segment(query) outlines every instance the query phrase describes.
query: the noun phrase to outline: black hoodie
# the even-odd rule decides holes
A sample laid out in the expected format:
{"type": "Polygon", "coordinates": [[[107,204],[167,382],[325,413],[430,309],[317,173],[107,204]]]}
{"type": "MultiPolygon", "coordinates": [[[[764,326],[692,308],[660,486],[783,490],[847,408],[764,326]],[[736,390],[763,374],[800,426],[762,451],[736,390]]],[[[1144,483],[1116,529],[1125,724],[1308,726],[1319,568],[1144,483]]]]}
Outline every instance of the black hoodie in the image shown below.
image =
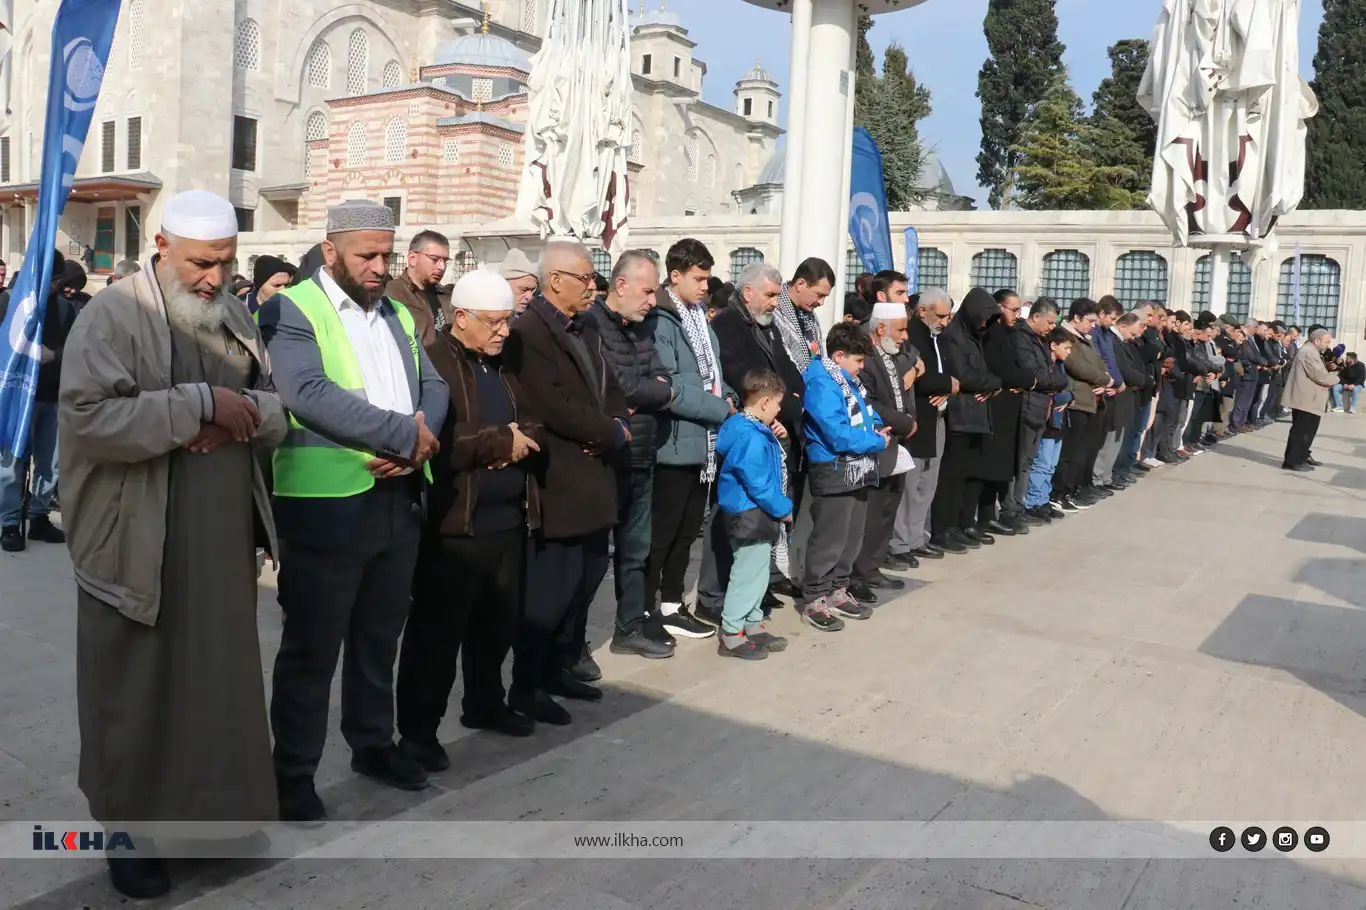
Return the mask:
{"type": "Polygon", "coordinates": [[[960,392],[948,399],[947,424],[950,432],[991,435],[992,429],[989,410],[985,401],[977,400],[976,395],[997,392],[1002,388],[1001,380],[988,369],[983,348],[983,340],[988,326],[1000,317],[999,306],[990,293],[975,287],[968,294],[958,312],[939,340],[946,371],[960,382],[960,392]]]}

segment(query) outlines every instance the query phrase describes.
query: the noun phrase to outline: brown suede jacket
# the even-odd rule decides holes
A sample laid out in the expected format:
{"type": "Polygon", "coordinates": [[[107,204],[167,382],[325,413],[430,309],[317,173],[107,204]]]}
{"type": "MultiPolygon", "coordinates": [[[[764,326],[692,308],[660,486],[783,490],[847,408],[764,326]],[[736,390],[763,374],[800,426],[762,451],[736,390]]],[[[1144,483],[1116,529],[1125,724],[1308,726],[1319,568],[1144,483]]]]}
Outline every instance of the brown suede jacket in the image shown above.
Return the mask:
{"type": "MultiPolygon", "coordinates": [[[[425,293],[414,285],[405,270],[389,280],[384,292],[386,296],[403,304],[413,317],[418,341],[425,347],[429,347],[436,341],[437,333],[432,312],[425,293]]],[[[442,285],[436,288],[438,303],[444,315],[445,322],[448,326],[453,321],[453,309],[451,305],[452,286],[442,285]]]]}
{"type": "MultiPolygon", "coordinates": [[[[434,481],[429,499],[428,528],[446,536],[471,536],[477,501],[479,472],[506,459],[513,449],[512,430],[506,424],[493,424],[481,420],[475,374],[475,354],[467,349],[447,331],[443,331],[425,348],[429,358],[449,387],[450,410],[440,436],[441,454],[432,463],[434,481]]],[[[513,406],[515,421],[522,432],[544,448],[546,440],[541,422],[530,410],[527,398],[515,376],[505,368],[500,358],[491,358],[513,406]]],[[[534,453],[518,464],[525,469],[527,480],[525,505],[527,526],[532,530],[540,528],[540,490],[536,479],[538,454],[534,453]]]]}

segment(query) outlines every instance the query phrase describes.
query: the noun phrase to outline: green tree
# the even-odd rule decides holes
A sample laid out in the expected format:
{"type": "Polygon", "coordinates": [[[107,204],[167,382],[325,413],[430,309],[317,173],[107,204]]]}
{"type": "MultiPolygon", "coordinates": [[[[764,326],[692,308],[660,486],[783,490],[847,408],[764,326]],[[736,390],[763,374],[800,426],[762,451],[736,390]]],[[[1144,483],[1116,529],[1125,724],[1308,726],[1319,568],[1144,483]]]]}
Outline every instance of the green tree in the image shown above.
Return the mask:
{"type": "Polygon", "coordinates": [[[1138,148],[1122,122],[1112,121],[1108,138],[1085,115],[1081,100],[1062,77],[1046,93],[1023,126],[1020,141],[1012,150],[1019,160],[1013,176],[1014,202],[1022,208],[1041,210],[1126,209],[1135,207],[1138,197],[1126,187],[1136,178],[1133,167],[1097,162],[1096,150],[1117,137],[1138,148]]]}
{"type": "Polygon", "coordinates": [[[1099,141],[1090,152],[1097,164],[1127,168],[1133,172],[1135,178],[1123,187],[1136,197],[1140,206],[1146,197],[1151,178],[1157,131],[1155,120],[1137,103],[1137,91],[1148,63],[1149,47],[1147,40],[1127,39],[1114,44],[1108,51],[1112,66],[1112,74],[1101,82],[1093,97],[1092,124],[1095,128],[1093,137],[1099,141]]]}
{"type": "Polygon", "coordinates": [[[919,137],[918,123],[931,112],[931,96],[928,89],[918,84],[911,70],[904,50],[894,42],[885,51],[881,76],[874,71],[874,56],[865,36],[872,23],[871,17],[863,16],[860,21],[860,32],[856,59],[855,124],[868,130],[877,144],[883,159],[883,170],[889,210],[902,211],[922,202],[934,190],[919,187],[918,183],[928,154],[919,137]]]}
{"type": "Polygon", "coordinates": [[[1311,85],[1320,103],[1319,113],[1308,122],[1307,155],[1304,207],[1321,209],[1366,209],[1366,68],[1361,64],[1366,51],[1366,0],[1323,0],[1324,16],[1319,31],[1317,52],[1314,58],[1315,79],[1311,85]]]}
{"type": "Polygon", "coordinates": [[[1058,23],[1054,0],[990,0],[984,26],[990,55],[980,71],[977,96],[981,101],[981,150],[978,156],[978,183],[989,190],[989,200],[994,209],[1011,203],[1013,177],[1020,162],[1021,129],[1035,108],[1063,72],[1062,57],[1064,47],[1057,37],[1058,23]]]}

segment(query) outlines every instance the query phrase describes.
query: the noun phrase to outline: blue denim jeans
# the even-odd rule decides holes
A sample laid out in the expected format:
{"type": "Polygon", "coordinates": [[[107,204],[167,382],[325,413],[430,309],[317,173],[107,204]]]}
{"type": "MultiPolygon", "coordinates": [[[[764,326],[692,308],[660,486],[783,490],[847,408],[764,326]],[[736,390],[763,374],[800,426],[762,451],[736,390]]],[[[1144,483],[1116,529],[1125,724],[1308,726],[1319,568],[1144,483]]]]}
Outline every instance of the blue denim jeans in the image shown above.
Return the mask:
{"type": "MultiPolygon", "coordinates": [[[[33,491],[28,510],[28,519],[47,516],[52,510],[52,498],[57,485],[57,404],[53,402],[35,402],[32,416],[30,446],[31,457],[30,486],[33,491]]],[[[23,491],[22,484],[23,462],[7,454],[0,457],[0,527],[20,524],[23,491]]]]}
{"type": "Polygon", "coordinates": [[[1150,399],[1143,407],[1137,408],[1133,423],[1125,429],[1119,456],[1114,465],[1114,471],[1126,475],[1132,472],[1138,459],[1154,400],[1150,399]]]}
{"type": "Polygon", "coordinates": [[[733,561],[722,607],[722,631],[728,634],[735,634],[744,630],[747,624],[760,622],[763,618],[762,601],[769,584],[769,566],[773,545],[765,542],[741,542],[732,540],[733,561]]]}
{"type": "Polygon", "coordinates": [[[1050,499],[1053,476],[1059,460],[1063,441],[1061,437],[1055,438],[1046,437],[1041,440],[1030,471],[1026,508],[1033,509],[1045,505],[1050,499]]]}
{"type": "MultiPolygon", "coordinates": [[[[1333,386],[1331,390],[1332,406],[1335,408],[1343,408],[1342,397],[1344,389],[1344,385],[1340,383],[1333,386]]],[[[1351,402],[1349,406],[1352,410],[1356,410],[1362,390],[1359,385],[1352,390],[1351,402]]]]}

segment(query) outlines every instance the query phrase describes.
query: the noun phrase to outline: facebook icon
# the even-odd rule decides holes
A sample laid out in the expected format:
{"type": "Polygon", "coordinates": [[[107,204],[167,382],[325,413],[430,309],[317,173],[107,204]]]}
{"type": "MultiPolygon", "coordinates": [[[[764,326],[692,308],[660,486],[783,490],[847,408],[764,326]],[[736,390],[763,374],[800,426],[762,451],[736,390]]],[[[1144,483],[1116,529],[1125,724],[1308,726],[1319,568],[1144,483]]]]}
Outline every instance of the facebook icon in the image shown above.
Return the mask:
{"type": "Polygon", "coordinates": [[[1232,850],[1235,844],[1235,835],[1231,828],[1220,826],[1212,830],[1209,836],[1210,846],[1217,852],[1223,853],[1232,850]]]}

